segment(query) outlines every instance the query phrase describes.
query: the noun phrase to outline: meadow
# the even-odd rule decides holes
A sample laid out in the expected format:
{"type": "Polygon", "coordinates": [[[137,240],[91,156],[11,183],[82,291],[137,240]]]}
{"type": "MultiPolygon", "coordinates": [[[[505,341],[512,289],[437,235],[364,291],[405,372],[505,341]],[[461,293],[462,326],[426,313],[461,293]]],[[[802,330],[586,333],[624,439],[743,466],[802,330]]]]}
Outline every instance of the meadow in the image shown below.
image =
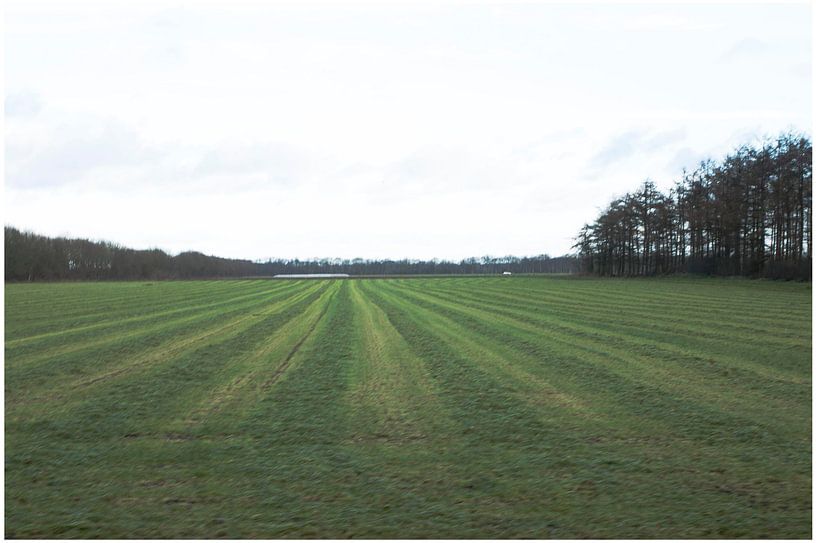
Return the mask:
{"type": "Polygon", "coordinates": [[[309,538],[809,538],[811,534],[811,284],[732,279],[684,278],[629,280],[517,276],[396,279],[5,284],[5,536],[19,538],[309,538]]]}

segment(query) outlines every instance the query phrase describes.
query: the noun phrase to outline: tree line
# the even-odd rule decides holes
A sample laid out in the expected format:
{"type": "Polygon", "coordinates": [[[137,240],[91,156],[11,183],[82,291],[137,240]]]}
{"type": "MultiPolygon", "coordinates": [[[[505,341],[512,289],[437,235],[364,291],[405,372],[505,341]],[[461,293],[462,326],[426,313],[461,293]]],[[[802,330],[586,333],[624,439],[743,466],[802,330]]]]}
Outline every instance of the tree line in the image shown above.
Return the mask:
{"type": "Polygon", "coordinates": [[[646,180],[636,191],[614,199],[592,224],[585,224],[576,238],[581,271],[602,276],[644,276],[674,273],[691,273],[795,279],[811,279],[812,232],[812,143],[807,137],[790,133],[785,133],[758,146],[745,145],[735,149],[721,163],[706,159],[693,171],[685,173],[666,194],[658,190],[652,181],[646,180]]]}
{"type": "Polygon", "coordinates": [[[49,237],[5,226],[5,281],[70,280],[190,279],[203,278],[270,276],[277,274],[308,273],[347,273],[351,275],[471,274],[511,272],[516,273],[573,273],[578,271],[578,263],[574,256],[551,257],[544,255],[522,258],[513,256],[470,258],[457,262],[444,260],[408,260],[330,259],[300,260],[296,259],[270,259],[266,261],[256,261],[222,258],[191,251],[172,256],[159,249],[135,250],[109,242],[65,237],[49,237]]]}
{"type": "Polygon", "coordinates": [[[497,257],[486,256],[477,258],[471,257],[459,261],[439,260],[415,260],[411,259],[391,260],[344,259],[294,260],[270,260],[259,264],[267,274],[300,273],[347,273],[351,275],[402,275],[425,274],[496,274],[508,271],[512,273],[577,273],[578,263],[575,256],[567,255],[559,257],[553,257],[543,254],[530,257],[517,257],[513,256],[497,257]]]}

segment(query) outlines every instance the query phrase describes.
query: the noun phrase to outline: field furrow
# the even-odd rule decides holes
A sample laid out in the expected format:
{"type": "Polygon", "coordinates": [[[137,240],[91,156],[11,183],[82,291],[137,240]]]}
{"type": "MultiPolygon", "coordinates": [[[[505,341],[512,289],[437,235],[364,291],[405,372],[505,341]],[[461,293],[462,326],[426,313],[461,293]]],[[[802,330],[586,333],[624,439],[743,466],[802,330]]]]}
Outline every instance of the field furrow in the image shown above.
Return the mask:
{"type": "Polygon", "coordinates": [[[349,399],[350,411],[358,418],[351,425],[357,430],[353,440],[361,442],[372,441],[398,444],[440,437],[436,428],[446,426],[445,415],[439,401],[440,391],[431,377],[422,359],[413,354],[381,309],[371,302],[361,290],[358,283],[349,283],[354,315],[354,322],[361,340],[360,363],[356,365],[352,376],[353,388],[349,399]]]}

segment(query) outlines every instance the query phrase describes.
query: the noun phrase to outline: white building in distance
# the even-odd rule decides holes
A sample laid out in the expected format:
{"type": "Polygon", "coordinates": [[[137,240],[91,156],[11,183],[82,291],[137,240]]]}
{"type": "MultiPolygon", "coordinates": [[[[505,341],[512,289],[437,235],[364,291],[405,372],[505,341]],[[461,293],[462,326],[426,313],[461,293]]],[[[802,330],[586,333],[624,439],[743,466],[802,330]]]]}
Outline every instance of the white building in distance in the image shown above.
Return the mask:
{"type": "Polygon", "coordinates": [[[320,273],[316,273],[314,274],[277,274],[273,276],[273,278],[288,279],[309,279],[316,278],[314,279],[323,278],[348,278],[350,274],[342,274],[320,273]]]}

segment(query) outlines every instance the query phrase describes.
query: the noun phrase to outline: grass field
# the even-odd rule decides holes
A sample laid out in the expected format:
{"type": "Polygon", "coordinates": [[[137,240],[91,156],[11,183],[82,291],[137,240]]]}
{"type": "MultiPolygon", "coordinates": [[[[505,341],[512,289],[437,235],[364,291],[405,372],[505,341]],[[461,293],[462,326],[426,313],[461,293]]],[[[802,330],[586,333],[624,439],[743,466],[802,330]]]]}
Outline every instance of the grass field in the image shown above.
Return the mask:
{"type": "Polygon", "coordinates": [[[811,284],[711,279],[613,280],[527,277],[430,279],[9,284],[5,286],[5,528],[7,537],[185,537],[626,538],[806,538],[811,537],[811,284]]]}

